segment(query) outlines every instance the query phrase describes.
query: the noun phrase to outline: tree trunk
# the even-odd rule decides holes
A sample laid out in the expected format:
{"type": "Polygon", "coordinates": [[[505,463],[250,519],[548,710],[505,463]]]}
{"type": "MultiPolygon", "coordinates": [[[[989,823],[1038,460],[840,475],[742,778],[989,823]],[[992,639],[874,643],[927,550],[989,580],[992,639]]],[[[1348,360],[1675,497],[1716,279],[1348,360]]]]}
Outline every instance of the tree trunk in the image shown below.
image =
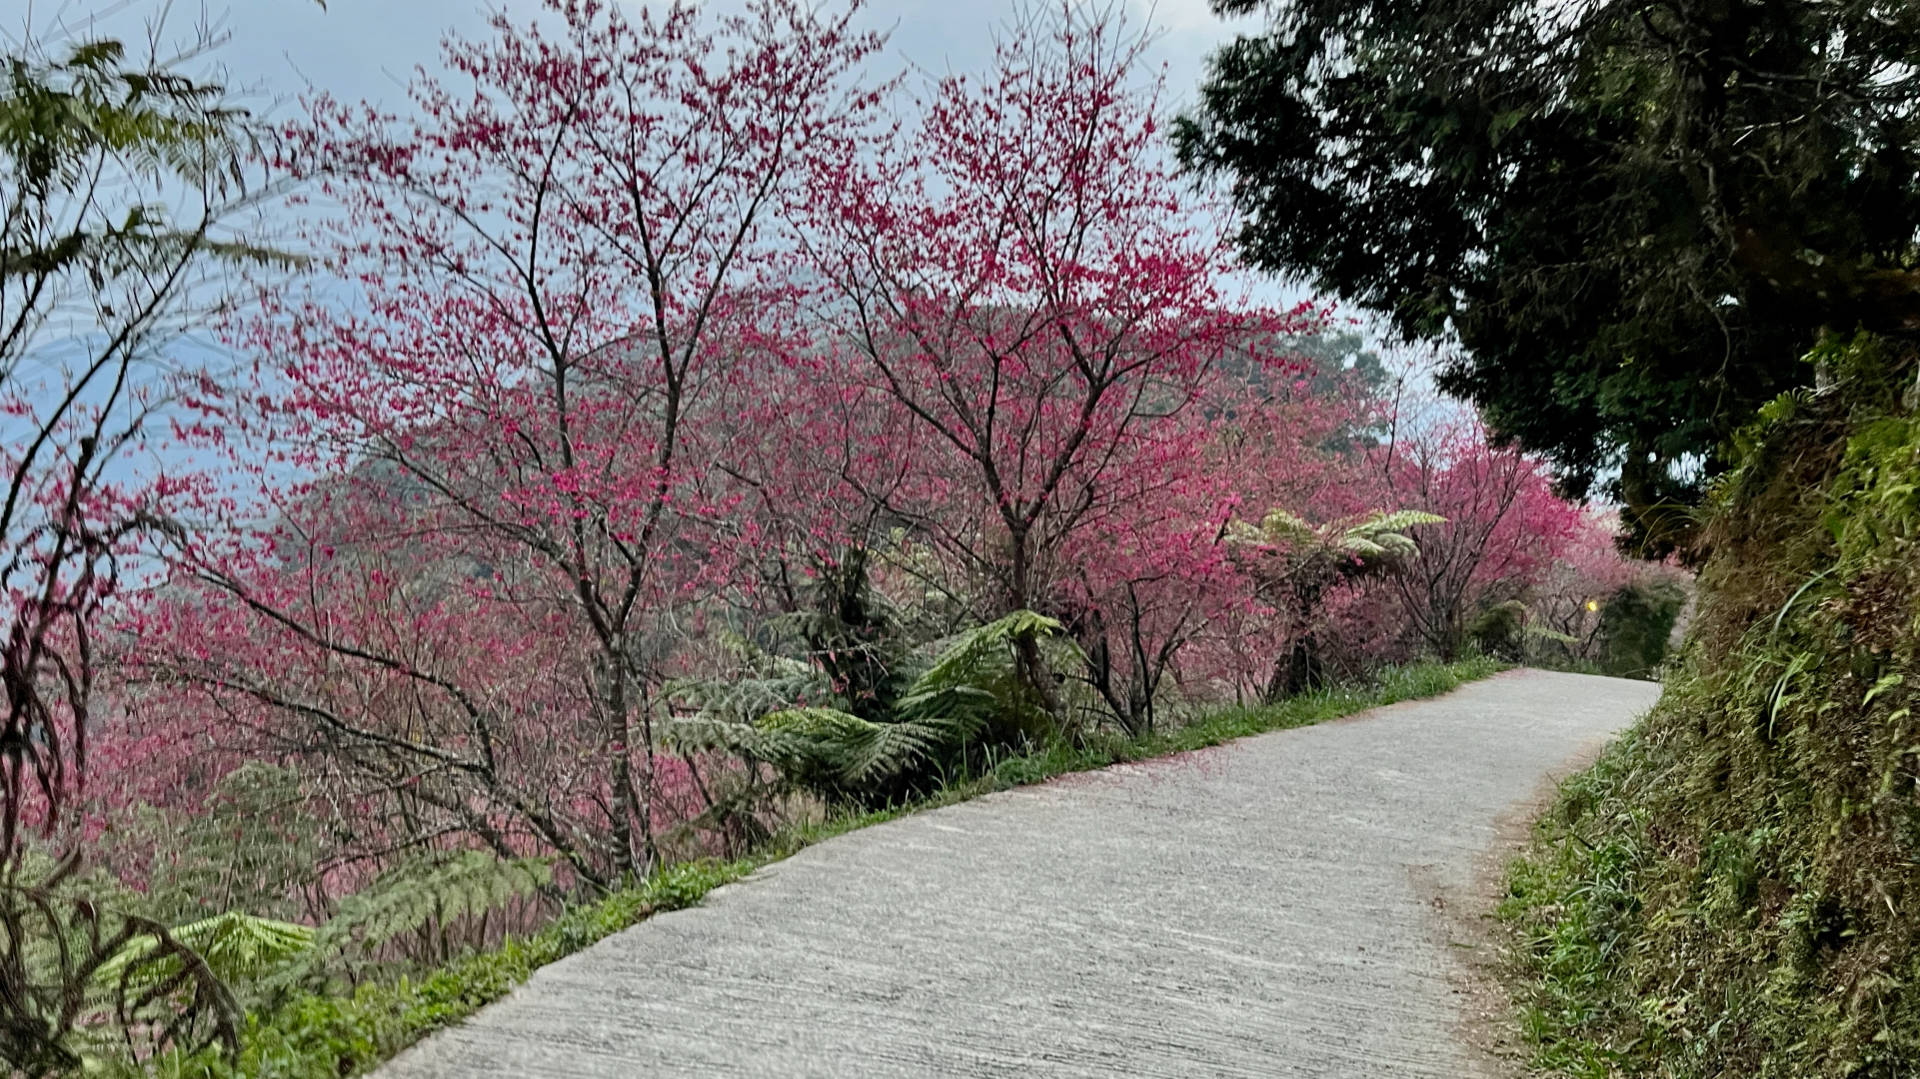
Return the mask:
{"type": "MultiPolygon", "coordinates": [[[[1040,650],[1037,639],[1030,635],[1023,635],[1015,640],[1016,668],[1021,681],[1032,690],[1044,710],[1058,723],[1064,720],[1063,708],[1053,675],[1040,650]]],[[[1009,581],[1009,612],[1032,609],[1029,544],[1029,530],[1016,521],[1009,525],[1010,568],[1009,581]]]]}

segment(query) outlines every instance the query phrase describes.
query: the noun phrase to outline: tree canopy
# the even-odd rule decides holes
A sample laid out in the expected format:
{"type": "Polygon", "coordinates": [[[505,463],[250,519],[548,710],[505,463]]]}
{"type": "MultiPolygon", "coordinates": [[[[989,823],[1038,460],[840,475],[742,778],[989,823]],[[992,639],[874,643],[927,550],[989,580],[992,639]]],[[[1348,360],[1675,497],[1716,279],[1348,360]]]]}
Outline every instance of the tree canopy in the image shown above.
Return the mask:
{"type": "Polygon", "coordinates": [[[1217,0],[1222,13],[1269,12],[1266,31],[1241,37],[1216,54],[1197,109],[1175,129],[1182,160],[1202,174],[1225,177],[1245,218],[1242,249],[1257,266],[1300,275],[1349,301],[1385,313],[1408,338],[1458,340],[1441,385],[1476,401],[1499,433],[1551,457],[1571,494],[1604,486],[1638,511],[1692,496],[1720,466],[1726,437],[1770,397],[1811,379],[1800,360],[1824,331],[1920,332],[1920,107],[1920,6],[1894,0],[1589,0],[1565,5],[1526,0],[1217,0]]]}

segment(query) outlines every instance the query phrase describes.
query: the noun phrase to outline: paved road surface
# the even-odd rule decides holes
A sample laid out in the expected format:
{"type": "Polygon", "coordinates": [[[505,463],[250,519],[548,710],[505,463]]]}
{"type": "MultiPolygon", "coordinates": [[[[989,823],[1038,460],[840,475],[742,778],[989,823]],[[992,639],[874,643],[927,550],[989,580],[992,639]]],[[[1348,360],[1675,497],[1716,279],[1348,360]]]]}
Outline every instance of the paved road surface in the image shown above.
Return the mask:
{"type": "Polygon", "coordinates": [[[1218,1076],[1460,1079],[1493,1074],[1464,1033],[1460,961],[1435,897],[1471,895],[1474,873],[1496,840],[1496,821],[1653,702],[1654,685],[1531,671],[1506,674],[1435,700],[1406,703],[1343,721],[1256,737],[1200,753],[1066,779],[920,814],[831,840],[712,894],[703,906],[658,917],[540,971],[512,996],[401,1056],[381,1074],[396,1076],[1218,1076]]]}

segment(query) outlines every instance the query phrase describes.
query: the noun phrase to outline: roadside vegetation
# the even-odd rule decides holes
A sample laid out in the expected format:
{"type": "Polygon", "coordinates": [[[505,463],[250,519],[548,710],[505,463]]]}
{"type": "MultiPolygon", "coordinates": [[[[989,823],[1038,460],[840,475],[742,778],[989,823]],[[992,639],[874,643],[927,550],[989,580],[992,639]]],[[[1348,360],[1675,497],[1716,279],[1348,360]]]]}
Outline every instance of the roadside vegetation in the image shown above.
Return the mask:
{"type": "Polygon", "coordinates": [[[1783,395],[1740,438],[1748,454],[1720,491],[1703,533],[1714,552],[1701,577],[1707,596],[1686,661],[1652,716],[1591,772],[1568,785],[1529,857],[1516,866],[1505,914],[1518,926],[1532,973],[1525,1020],[1547,1063],[1580,1076],[1846,1076],[1903,1074],[1920,1055],[1920,929],[1909,908],[1920,887],[1920,772],[1916,772],[1916,688],[1920,688],[1920,427],[1913,415],[1914,358],[1863,337],[1834,343],[1808,358],[1829,380],[1825,392],[1783,395]]]}
{"type": "Polygon", "coordinates": [[[534,970],[656,914],[696,904],[709,891],[826,839],[901,816],[1070,774],[1212,746],[1236,738],[1313,724],[1388,704],[1438,695],[1503,669],[1497,661],[1476,657],[1448,664],[1430,662],[1382,669],[1368,684],[1325,688],[1272,704],[1212,711],[1158,734],[1134,737],[1117,735],[1088,744],[1061,743],[1004,758],[978,776],[958,776],[920,799],[875,809],[845,808],[790,822],[738,858],[681,862],[608,896],[572,907],[536,932],[402,974],[394,969],[359,985],[274,994],[272,975],[237,982],[233,987],[254,1001],[234,1054],[213,1051],[161,1058],[126,1074],[314,1079],[353,1075],[373,1067],[434,1030],[461,1019],[525,981],[534,970]]]}

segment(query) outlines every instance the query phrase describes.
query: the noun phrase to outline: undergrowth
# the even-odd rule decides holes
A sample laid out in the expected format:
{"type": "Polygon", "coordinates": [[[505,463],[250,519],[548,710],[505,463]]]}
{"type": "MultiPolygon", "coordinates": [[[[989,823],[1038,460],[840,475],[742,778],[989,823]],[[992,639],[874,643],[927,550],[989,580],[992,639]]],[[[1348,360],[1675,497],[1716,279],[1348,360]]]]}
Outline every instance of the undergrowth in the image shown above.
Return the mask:
{"type": "Polygon", "coordinates": [[[732,862],[705,860],[669,866],[640,885],[568,910],[537,934],[505,941],[498,949],[463,956],[422,977],[365,983],[343,994],[302,993],[248,1019],[236,1059],[210,1053],[154,1061],[149,1074],[196,1079],[226,1079],[240,1076],[282,1079],[336,1079],[365,1072],[435,1030],[461,1020],[525,981],[533,971],[659,913],[694,905],[713,889],[825,839],[913,812],[1042,781],[1055,776],[1211,746],[1239,737],[1308,725],[1405,700],[1434,696],[1502,670],[1503,664],[1483,657],[1450,664],[1424,663],[1384,670],[1367,686],[1328,687],[1267,706],[1225,709],[1165,732],[1137,738],[1092,737],[994,761],[977,774],[951,776],[933,796],[906,804],[795,823],[777,832],[749,856],[732,862]]]}
{"type": "Polygon", "coordinates": [[[1518,930],[1523,958],[1522,1021],[1544,1067],[1575,1077],[1658,1076],[1664,1079],[1897,1077],[1920,1073],[1920,715],[1920,433],[1912,359],[1866,338],[1828,344],[1815,357],[1828,389],[1780,397],[1742,437],[1743,464],[1719,490],[1706,533],[1713,549],[1701,578],[1703,602],[1685,663],[1653,714],[1586,773],[1566,785],[1527,856],[1514,865],[1503,913],[1518,930]]]}

